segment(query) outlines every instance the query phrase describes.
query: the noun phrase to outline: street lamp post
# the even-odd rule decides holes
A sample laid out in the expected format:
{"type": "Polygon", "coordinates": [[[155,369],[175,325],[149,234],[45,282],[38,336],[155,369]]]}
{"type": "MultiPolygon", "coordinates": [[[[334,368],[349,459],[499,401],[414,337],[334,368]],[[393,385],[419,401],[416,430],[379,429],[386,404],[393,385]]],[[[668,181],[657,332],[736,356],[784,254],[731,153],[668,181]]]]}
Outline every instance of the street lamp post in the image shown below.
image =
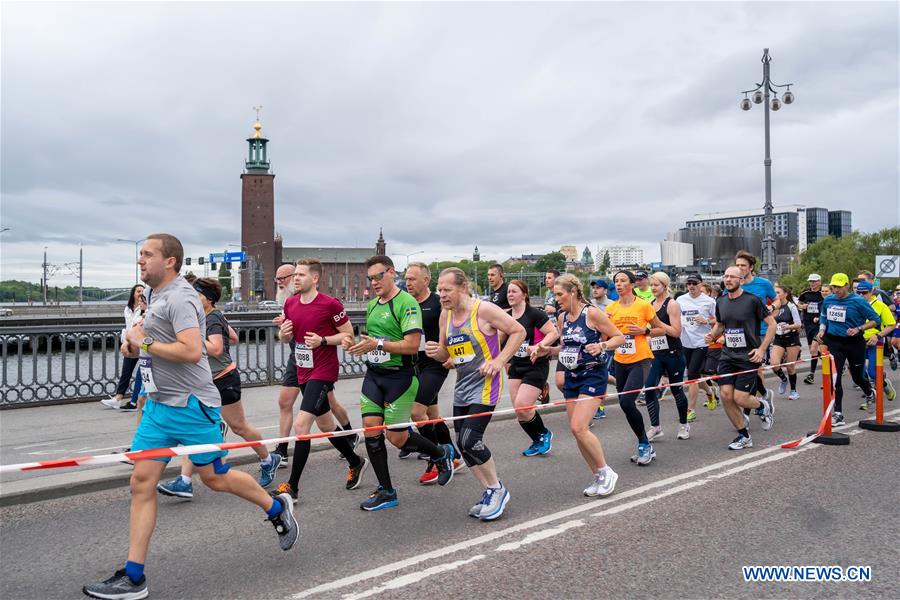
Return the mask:
{"type": "Polygon", "coordinates": [[[743,111],[749,111],[753,103],[764,103],[764,116],[765,146],[764,169],[765,173],[764,236],[762,242],[762,262],[760,275],[771,280],[775,278],[777,273],[776,264],[776,250],[774,234],[774,224],[773,207],[771,197],[771,166],[772,162],[770,154],[770,106],[773,111],[779,110],[782,105],[782,101],[777,98],[778,91],[774,88],[788,88],[783,94],[783,104],[792,104],[796,98],[790,90],[791,84],[780,85],[772,83],[770,76],[770,66],[771,58],[766,47],[761,61],[763,65],[763,80],[755,88],[742,92],[745,96],[740,105],[743,111]],[[752,102],[746,95],[752,93],[752,102]],[[774,95],[774,99],[770,100],[770,92],[774,95]]]}
{"type": "Polygon", "coordinates": [[[120,238],[116,238],[118,242],[122,242],[133,243],[135,246],[135,285],[137,285],[139,281],[138,280],[138,249],[140,244],[142,240],[132,240],[120,238]]]}
{"type": "Polygon", "coordinates": [[[408,269],[410,258],[411,257],[415,255],[422,254],[425,252],[423,251],[417,251],[405,255],[406,259],[406,268],[408,269]]]}

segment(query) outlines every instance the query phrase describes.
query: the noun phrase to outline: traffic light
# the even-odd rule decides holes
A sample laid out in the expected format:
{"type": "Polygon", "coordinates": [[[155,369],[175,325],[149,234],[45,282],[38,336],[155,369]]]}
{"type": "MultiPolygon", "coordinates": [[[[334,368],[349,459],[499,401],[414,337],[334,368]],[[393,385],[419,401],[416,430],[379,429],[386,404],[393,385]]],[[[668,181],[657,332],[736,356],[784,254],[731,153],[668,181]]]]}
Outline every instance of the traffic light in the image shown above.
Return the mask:
{"type": "Polygon", "coordinates": [[[185,265],[190,266],[192,261],[191,257],[186,257],[184,260],[185,265]]]}
{"type": "Polygon", "coordinates": [[[226,262],[225,265],[227,271],[231,271],[232,269],[232,265],[230,262],[226,262]]]}
{"type": "Polygon", "coordinates": [[[216,263],[212,262],[210,262],[210,270],[215,271],[217,267],[216,263]]]}
{"type": "Polygon", "coordinates": [[[248,262],[244,261],[240,263],[240,266],[241,270],[246,270],[247,268],[247,263],[248,262]]]}
{"type": "Polygon", "coordinates": [[[199,265],[203,265],[205,262],[205,257],[202,256],[198,258],[198,263],[199,265]]]}

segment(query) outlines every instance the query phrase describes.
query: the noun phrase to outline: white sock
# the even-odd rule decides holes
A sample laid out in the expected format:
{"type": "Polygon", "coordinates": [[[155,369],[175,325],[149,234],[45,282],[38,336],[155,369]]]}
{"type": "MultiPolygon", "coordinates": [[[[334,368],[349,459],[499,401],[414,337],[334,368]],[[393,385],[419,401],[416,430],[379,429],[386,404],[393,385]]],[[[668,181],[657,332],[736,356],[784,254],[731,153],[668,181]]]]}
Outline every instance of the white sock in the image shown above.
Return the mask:
{"type": "Polygon", "coordinates": [[[501,489],[502,485],[498,480],[498,483],[494,485],[488,485],[487,487],[490,489],[501,489]]]}
{"type": "Polygon", "coordinates": [[[179,476],[183,483],[187,484],[191,484],[191,478],[183,475],[181,475],[179,476]]]}
{"type": "Polygon", "coordinates": [[[272,462],[272,458],[271,454],[268,454],[266,458],[260,461],[261,465],[265,466],[269,466],[272,462]]]}

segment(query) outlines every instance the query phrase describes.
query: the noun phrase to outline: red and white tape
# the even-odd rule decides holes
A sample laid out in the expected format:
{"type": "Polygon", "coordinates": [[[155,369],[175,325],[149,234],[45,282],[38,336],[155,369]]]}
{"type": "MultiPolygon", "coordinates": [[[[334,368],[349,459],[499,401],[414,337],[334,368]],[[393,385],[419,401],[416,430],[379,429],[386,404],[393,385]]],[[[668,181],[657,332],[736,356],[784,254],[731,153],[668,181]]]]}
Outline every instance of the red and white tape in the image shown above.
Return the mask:
{"type": "MultiPolygon", "coordinates": [[[[519,411],[540,410],[554,406],[562,406],[588,400],[601,400],[618,397],[619,392],[613,392],[599,397],[552,401],[546,404],[524,407],[514,407],[487,412],[451,417],[440,417],[435,419],[369,427],[275,438],[255,441],[229,442],[160,448],[111,454],[74,457],[52,460],[4,465],[0,465],[0,473],[95,465],[112,464],[130,461],[172,457],[253,447],[263,445],[267,446],[299,440],[310,440],[359,434],[395,429],[453,421],[483,416],[514,413],[519,411]]],[[[725,375],[713,375],[676,383],[670,383],[628,391],[622,393],[635,393],[687,385],[776,368],[769,365],[725,375]]],[[[780,367],[807,362],[810,358],[781,363],[780,367]]]]}
{"type": "Polygon", "coordinates": [[[829,360],[831,368],[831,386],[830,401],[824,412],[823,416],[816,431],[805,436],[799,439],[788,442],[781,445],[781,449],[793,449],[801,447],[809,443],[824,434],[828,420],[831,418],[835,402],[835,392],[837,381],[837,375],[835,371],[833,356],[829,354],[824,356],[823,360],[829,360]]]}

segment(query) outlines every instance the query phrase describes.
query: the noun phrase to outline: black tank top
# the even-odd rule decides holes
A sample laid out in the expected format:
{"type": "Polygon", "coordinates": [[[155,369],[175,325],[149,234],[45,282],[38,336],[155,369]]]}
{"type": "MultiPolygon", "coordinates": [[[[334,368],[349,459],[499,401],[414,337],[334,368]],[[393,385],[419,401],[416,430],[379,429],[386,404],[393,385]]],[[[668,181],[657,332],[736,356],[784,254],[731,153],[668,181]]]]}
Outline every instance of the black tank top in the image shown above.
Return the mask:
{"type": "MultiPolygon", "coordinates": [[[[655,356],[660,355],[679,353],[682,352],[682,345],[679,337],[666,336],[650,337],[651,348],[655,356]]],[[[672,299],[667,297],[660,309],[656,311],[657,316],[665,325],[671,325],[670,319],[667,311],[669,303],[672,299]]]]}

